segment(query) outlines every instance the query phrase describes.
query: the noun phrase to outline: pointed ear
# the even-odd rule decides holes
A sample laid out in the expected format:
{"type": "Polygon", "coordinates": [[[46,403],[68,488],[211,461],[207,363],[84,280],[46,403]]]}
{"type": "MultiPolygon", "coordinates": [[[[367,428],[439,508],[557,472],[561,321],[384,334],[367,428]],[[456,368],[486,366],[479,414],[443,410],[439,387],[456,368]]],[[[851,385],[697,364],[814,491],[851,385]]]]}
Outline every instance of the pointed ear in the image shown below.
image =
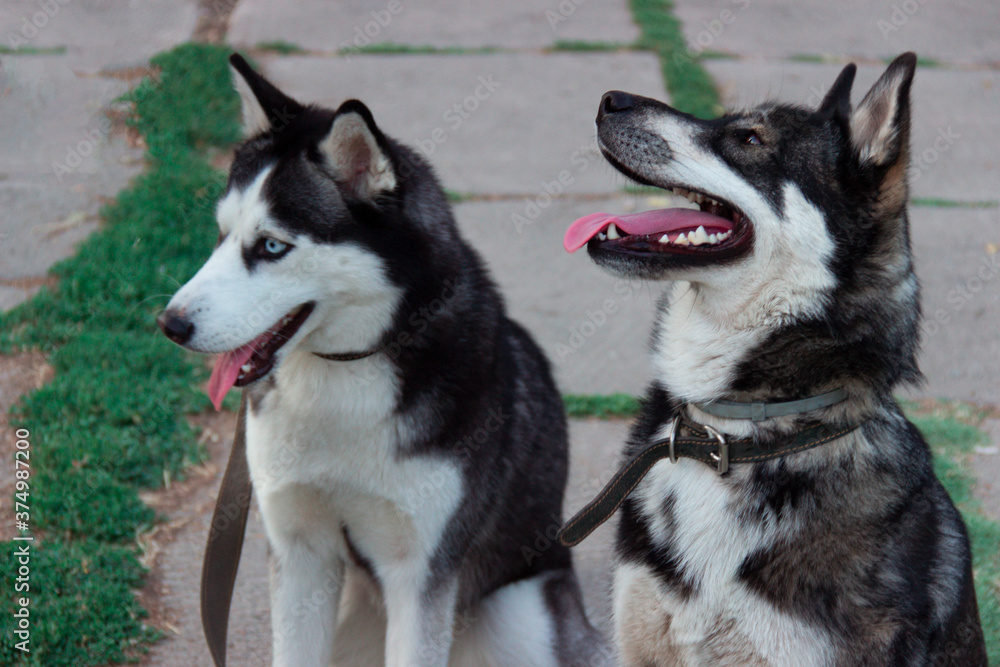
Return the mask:
{"type": "Polygon", "coordinates": [[[370,112],[364,104],[356,100],[348,100],[337,110],[329,134],[319,144],[320,151],[325,155],[337,178],[353,196],[365,200],[372,200],[376,195],[394,190],[397,182],[395,170],[386,150],[388,146],[384,136],[375,124],[370,112]]]}
{"type": "Polygon", "coordinates": [[[896,58],[866,95],[851,117],[851,130],[852,142],[862,165],[885,166],[907,156],[909,148],[910,112],[910,90],[916,67],[916,54],[909,52],[896,58]]]}
{"type": "Polygon", "coordinates": [[[289,120],[302,111],[300,104],[280,91],[252,68],[242,56],[234,53],[230,57],[230,61],[235,87],[240,96],[242,109],[242,120],[244,136],[250,137],[267,130],[283,128],[289,120]]]}
{"type": "Polygon", "coordinates": [[[843,69],[822,102],[818,110],[820,114],[835,118],[846,123],[850,116],[851,107],[850,98],[851,91],[857,68],[852,62],[843,69]]]}

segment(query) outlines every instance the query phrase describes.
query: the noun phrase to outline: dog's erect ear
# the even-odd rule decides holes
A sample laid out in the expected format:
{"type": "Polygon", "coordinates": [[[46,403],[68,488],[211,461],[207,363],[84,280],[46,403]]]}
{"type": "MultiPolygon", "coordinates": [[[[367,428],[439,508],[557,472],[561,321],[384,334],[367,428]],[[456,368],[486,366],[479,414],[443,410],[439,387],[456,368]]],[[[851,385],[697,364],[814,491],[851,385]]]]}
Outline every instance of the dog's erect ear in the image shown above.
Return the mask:
{"type": "Polygon", "coordinates": [[[866,95],[851,116],[851,131],[852,141],[861,165],[887,166],[908,155],[910,128],[910,90],[916,67],[916,55],[910,51],[895,59],[866,95]]]}
{"type": "Polygon", "coordinates": [[[243,132],[245,137],[250,137],[266,130],[282,128],[303,109],[300,104],[280,91],[272,84],[251,68],[243,57],[234,53],[229,58],[233,72],[234,85],[241,99],[243,132]]]}
{"type": "Polygon", "coordinates": [[[845,123],[849,120],[851,108],[850,95],[857,68],[852,62],[843,69],[822,102],[819,108],[818,113],[834,118],[845,123]]]}
{"type": "Polygon", "coordinates": [[[329,133],[320,143],[319,148],[326,157],[337,178],[355,198],[371,201],[376,195],[394,190],[397,182],[394,167],[387,153],[386,139],[376,125],[368,108],[358,100],[348,100],[337,110],[329,133]]]}

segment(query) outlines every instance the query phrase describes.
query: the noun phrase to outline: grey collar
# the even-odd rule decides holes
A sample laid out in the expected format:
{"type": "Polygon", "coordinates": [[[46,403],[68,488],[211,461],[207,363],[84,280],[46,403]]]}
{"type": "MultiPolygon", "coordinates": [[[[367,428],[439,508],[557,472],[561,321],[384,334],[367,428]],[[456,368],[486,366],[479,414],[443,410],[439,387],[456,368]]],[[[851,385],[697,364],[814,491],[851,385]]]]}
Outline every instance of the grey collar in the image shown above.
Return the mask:
{"type": "Polygon", "coordinates": [[[761,421],[772,418],[791,415],[810,411],[832,406],[842,402],[847,398],[848,394],[844,387],[826,393],[795,401],[769,403],[761,402],[741,402],[720,400],[704,403],[692,403],[698,409],[708,414],[719,417],[733,419],[750,419],[754,421],[761,421]]]}

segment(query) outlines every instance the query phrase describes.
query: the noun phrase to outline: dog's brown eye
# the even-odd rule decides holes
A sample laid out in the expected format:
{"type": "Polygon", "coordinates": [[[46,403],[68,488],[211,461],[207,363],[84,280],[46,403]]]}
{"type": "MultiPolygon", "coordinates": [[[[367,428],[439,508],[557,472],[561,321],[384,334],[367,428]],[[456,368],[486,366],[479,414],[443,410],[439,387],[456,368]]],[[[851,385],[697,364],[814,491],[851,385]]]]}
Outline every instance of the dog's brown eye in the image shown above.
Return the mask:
{"type": "Polygon", "coordinates": [[[744,139],[744,143],[748,145],[755,145],[759,146],[764,144],[757,133],[753,131],[748,131],[744,139]]]}

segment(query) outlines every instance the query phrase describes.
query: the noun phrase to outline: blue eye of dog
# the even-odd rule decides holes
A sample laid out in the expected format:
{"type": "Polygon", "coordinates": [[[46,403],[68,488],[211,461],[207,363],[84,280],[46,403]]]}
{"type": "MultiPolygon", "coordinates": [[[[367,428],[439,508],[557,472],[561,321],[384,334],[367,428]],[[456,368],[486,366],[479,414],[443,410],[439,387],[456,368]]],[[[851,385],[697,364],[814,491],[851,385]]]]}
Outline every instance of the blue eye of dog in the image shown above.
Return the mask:
{"type": "Polygon", "coordinates": [[[745,134],[743,142],[748,145],[754,145],[759,146],[763,145],[763,141],[762,141],[757,133],[753,131],[749,131],[745,134]]]}
{"type": "Polygon", "coordinates": [[[267,237],[260,240],[257,245],[258,255],[270,259],[274,259],[284,254],[290,249],[289,245],[276,239],[267,237]]]}

